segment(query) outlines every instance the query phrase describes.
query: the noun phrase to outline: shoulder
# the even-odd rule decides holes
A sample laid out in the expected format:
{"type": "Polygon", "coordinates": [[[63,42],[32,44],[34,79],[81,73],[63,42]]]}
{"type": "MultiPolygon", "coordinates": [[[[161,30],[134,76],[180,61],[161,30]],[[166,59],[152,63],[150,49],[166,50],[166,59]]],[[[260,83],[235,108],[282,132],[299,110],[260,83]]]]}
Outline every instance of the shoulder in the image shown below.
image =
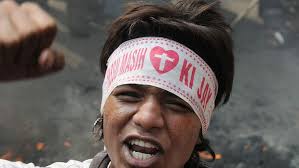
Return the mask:
{"type": "Polygon", "coordinates": [[[20,162],[13,162],[1,159],[0,160],[0,168],[39,168],[32,163],[27,164],[20,162]]]}
{"type": "Polygon", "coordinates": [[[199,158],[194,160],[189,160],[185,166],[185,168],[212,168],[209,162],[208,162],[201,160],[199,158]]]}
{"type": "Polygon", "coordinates": [[[56,162],[46,167],[47,168],[89,168],[90,165],[92,161],[92,159],[90,159],[83,161],[83,162],[75,160],[70,160],[67,162],[56,162]]]}
{"type": "Polygon", "coordinates": [[[100,152],[92,159],[91,165],[90,163],[90,168],[106,168],[108,165],[110,161],[110,159],[106,151],[105,150],[100,152]]]}
{"type": "MultiPolygon", "coordinates": [[[[67,162],[56,162],[46,167],[47,168],[89,168],[90,164],[92,160],[90,159],[82,162],[81,161],[71,160],[67,162]]],[[[27,163],[17,162],[13,162],[5,160],[0,159],[0,168],[40,168],[39,166],[35,166],[33,163],[25,164],[27,163]]]]}

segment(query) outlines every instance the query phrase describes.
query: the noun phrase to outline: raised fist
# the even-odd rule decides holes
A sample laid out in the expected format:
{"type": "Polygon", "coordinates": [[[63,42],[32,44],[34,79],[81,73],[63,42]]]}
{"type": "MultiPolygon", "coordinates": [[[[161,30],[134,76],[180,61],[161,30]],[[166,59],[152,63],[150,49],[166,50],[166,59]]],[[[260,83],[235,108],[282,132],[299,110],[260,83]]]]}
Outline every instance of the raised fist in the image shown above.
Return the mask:
{"type": "Polygon", "coordinates": [[[50,48],[51,45],[56,35],[57,29],[55,20],[50,16],[36,4],[31,2],[26,2],[19,5],[12,0],[4,0],[0,2],[0,82],[32,78],[38,77],[58,71],[62,69],[64,65],[64,56],[50,48]]]}

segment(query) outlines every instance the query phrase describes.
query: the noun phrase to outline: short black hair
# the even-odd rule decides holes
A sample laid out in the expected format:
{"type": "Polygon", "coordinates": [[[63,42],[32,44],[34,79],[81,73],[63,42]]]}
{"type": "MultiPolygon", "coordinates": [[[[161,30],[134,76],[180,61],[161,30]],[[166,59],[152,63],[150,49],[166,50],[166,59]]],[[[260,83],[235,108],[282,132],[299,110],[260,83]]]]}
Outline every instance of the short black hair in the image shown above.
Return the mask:
{"type": "Polygon", "coordinates": [[[105,73],[107,68],[106,64],[108,59],[115,49],[122,43],[128,40],[141,37],[146,37],[150,36],[155,37],[164,37],[178,42],[186,46],[201,56],[204,61],[211,67],[217,78],[219,87],[215,102],[215,106],[219,106],[220,102],[225,103],[228,101],[231,93],[233,83],[234,71],[234,64],[233,45],[230,26],[226,23],[224,17],[220,14],[216,8],[217,0],[213,3],[208,3],[198,0],[178,0],[175,4],[159,5],[140,3],[136,3],[129,5],[124,13],[112,23],[108,31],[108,37],[104,45],[100,58],[100,64],[102,73],[105,73]]]}

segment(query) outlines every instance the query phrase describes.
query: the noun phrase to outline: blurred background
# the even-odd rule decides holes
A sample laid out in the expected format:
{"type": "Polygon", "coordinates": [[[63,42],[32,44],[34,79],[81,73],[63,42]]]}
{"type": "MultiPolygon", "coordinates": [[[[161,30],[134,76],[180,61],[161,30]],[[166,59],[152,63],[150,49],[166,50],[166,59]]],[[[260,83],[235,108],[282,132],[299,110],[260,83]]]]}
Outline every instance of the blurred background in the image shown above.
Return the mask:
{"type": "MultiPolygon", "coordinates": [[[[230,103],[216,110],[208,135],[212,146],[217,154],[216,161],[211,163],[216,168],[299,168],[299,73],[299,0],[222,0],[221,8],[228,22],[232,24],[235,47],[236,72],[233,91],[230,103]]],[[[99,54],[106,37],[106,29],[110,22],[120,14],[128,0],[34,0],[57,19],[59,32],[53,47],[65,52],[67,65],[63,72],[40,79],[26,81],[0,84],[0,158],[16,161],[31,162],[44,167],[55,161],[67,161],[71,159],[84,160],[92,157],[102,149],[102,144],[97,143],[92,135],[92,126],[98,112],[101,96],[101,85],[103,78],[99,71],[98,60],[99,54]]],[[[170,1],[154,0],[144,1],[161,4],[170,1]]]]}

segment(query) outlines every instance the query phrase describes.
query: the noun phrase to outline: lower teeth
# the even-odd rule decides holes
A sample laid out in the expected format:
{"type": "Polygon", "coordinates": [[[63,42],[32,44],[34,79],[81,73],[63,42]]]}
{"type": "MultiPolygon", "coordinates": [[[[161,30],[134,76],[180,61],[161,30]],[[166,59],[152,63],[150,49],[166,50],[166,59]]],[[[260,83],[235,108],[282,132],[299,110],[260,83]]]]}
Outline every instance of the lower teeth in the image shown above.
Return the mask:
{"type": "Polygon", "coordinates": [[[148,154],[135,151],[132,151],[131,153],[134,158],[141,160],[145,160],[150,158],[154,155],[151,154],[148,154]]]}

